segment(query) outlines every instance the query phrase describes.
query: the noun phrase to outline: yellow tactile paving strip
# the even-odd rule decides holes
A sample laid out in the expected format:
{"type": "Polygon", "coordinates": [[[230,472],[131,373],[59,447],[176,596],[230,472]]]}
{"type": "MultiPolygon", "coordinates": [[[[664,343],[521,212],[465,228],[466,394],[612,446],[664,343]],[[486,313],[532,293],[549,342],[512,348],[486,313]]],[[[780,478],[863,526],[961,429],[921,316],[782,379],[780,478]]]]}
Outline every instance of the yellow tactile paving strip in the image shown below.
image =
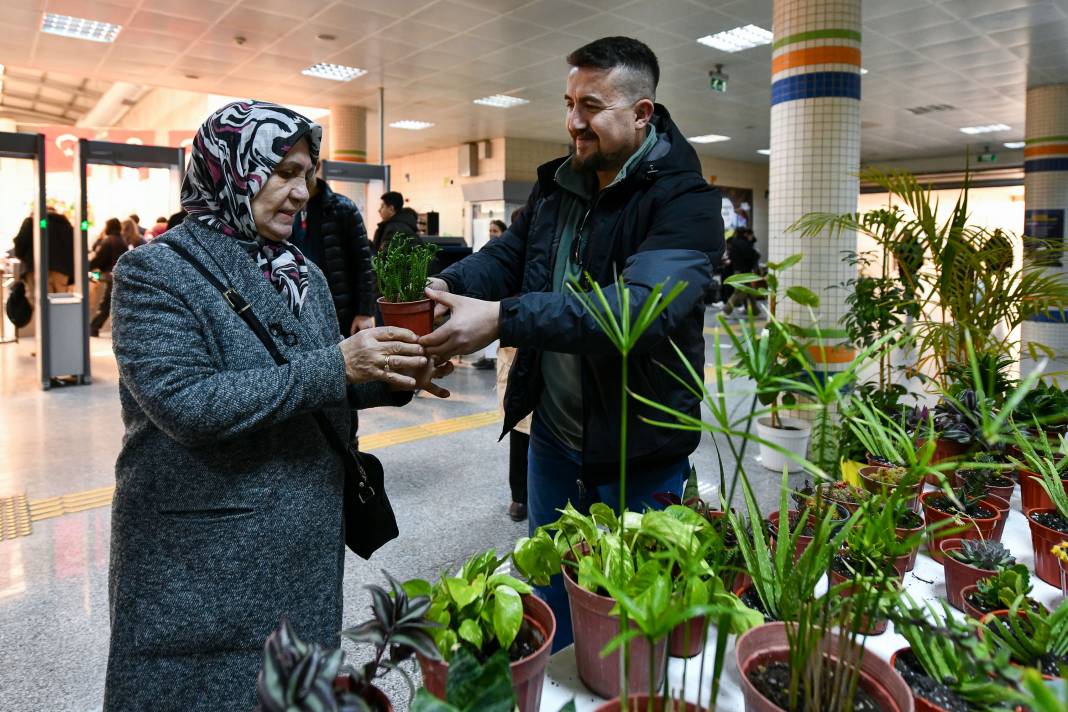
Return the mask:
{"type": "MultiPolygon", "coordinates": [[[[114,485],[27,502],[24,494],[0,499],[0,540],[30,535],[32,531],[31,522],[39,521],[110,505],[114,492],[114,485]]],[[[384,431],[360,437],[360,448],[368,451],[479,428],[499,422],[501,418],[497,410],[492,410],[469,415],[384,431]]]]}
{"type": "Polygon", "coordinates": [[[21,495],[0,498],[0,541],[29,535],[33,532],[25,495],[21,495]]]}

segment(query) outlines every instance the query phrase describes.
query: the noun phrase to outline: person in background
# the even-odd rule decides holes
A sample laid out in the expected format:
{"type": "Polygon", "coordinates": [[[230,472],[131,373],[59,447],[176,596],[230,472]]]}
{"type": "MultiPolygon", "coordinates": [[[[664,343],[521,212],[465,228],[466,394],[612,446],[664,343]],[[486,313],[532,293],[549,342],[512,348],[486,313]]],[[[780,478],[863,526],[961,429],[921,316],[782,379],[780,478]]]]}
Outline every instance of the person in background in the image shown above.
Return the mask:
{"type": "Polygon", "coordinates": [[[97,242],[90,260],[89,270],[100,272],[100,280],[106,287],[97,313],[90,322],[90,333],[92,337],[98,337],[101,329],[110,316],[111,307],[113,282],[112,273],[119,258],[131,248],[123,237],[123,226],[117,218],[111,218],[106,221],[104,233],[97,242]]]}
{"type": "Polygon", "coordinates": [[[419,235],[418,222],[418,214],[409,207],[404,206],[404,198],[400,192],[391,191],[382,195],[379,213],[381,220],[376,229],[372,245],[375,254],[380,254],[385,252],[393,235],[399,232],[414,235],[419,235]]]}
{"type": "Polygon", "coordinates": [[[138,232],[141,237],[145,237],[146,229],[140,226],[140,219],[138,214],[131,214],[127,217],[133,221],[138,232]]]}
{"type": "Polygon", "coordinates": [[[167,221],[167,229],[171,229],[181,224],[187,215],[186,211],[184,209],[180,209],[169,217],[167,221]]]}
{"type": "MultiPolygon", "coordinates": [[[[58,293],[67,292],[74,276],[74,233],[72,225],[66,216],[50,208],[47,211],[48,264],[47,276],[49,293],[58,293]]],[[[34,225],[32,214],[24,220],[14,240],[13,256],[22,261],[23,277],[26,287],[27,296],[32,303],[36,296],[35,288],[36,268],[34,254],[34,225]]]]}
{"type": "Polygon", "coordinates": [[[136,223],[132,219],[122,220],[122,227],[121,234],[123,239],[126,244],[128,249],[132,249],[147,244],[136,223]]]}
{"type": "MultiPolygon", "coordinates": [[[[527,415],[509,433],[509,463],[508,478],[511,497],[508,514],[513,521],[520,522],[527,518],[527,462],[530,438],[531,417],[527,415]]],[[[499,347],[496,356],[496,385],[499,409],[503,417],[505,411],[504,406],[509,374],[516,352],[516,347],[499,347]]],[[[507,231],[507,226],[502,220],[493,220],[490,224],[490,236],[491,240],[501,236],[507,231]]]]}
{"type": "MultiPolygon", "coordinates": [[[[731,274],[754,273],[759,265],[760,254],[756,247],[756,237],[752,230],[746,227],[738,227],[731,239],[727,241],[726,256],[731,274]]],[[[734,289],[725,303],[722,312],[725,316],[731,316],[734,309],[741,306],[741,317],[747,313],[749,304],[754,302],[751,296],[739,289],[734,289]]]]}
{"type": "Polygon", "coordinates": [[[168,228],[168,218],[164,216],[160,216],[156,220],[152,227],[149,228],[146,234],[146,239],[150,241],[155,239],[165,232],[168,228]]]}
{"type": "Polygon", "coordinates": [[[322,270],[330,288],[338,318],[340,335],[347,336],[374,326],[376,292],[375,277],[371,263],[370,245],[362,217],[356,205],[347,197],[333,191],[324,179],[313,176],[308,184],[309,200],[303,210],[296,215],[290,240],[302,253],[322,270]]]}
{"type": "MultiPolygon", "coordinates": [[[[504,434],[533,411],[528,467],[528,531],[555,520],[568,501],[581,511],[599,501],[617,509],[620,505],[620,358],[608,337],[569,286],[573,280],[596,280],[619,321],[623,301],[616,285],[617,274],[628,292],[632,320],[657,284],[685,286],[650,325],[630,355],[630,391],[699,419],[701,399],[683,384],[687,367],[701,373],[705,364],[703,296],[724,246],[720,194],[702,175],[700,159],[663,106],[654,102],[660,67],[653,51],[639,40],[625,37],[604,37],[571,52],[565,93],[566,125],[574,152],[542,165],[526,206],[505,234],[431,279],[426,293],[450,319],[419,341],[436,359],[474,352],[499,338],[502,345],[518,347],[505,398],[504,434]]],[[[626,507],[635,513],[659,506],[653,494],[667,491],[680,495],[700,433],[660,428],[648,422],[663,416],[635,400],[628,409],[626,507]]],[[[560,574],[538,591],[556,614],[555,650],[570,644],[573,638],[567,596],[560,574]]]]}
{"type": "MultiPolygon", "coordinates": [[[[473,368],[480,370],[488,370],[494,368],[498,363],[498,350],[495,343],[488,346],[481,356],[471,364],[473,368]]],[[[501,220],[497,219],[490,222],[488,232],[490,240],[501,237],[507,229],[507,225],[501,220]]],[[[500,372],[498,367],[498,380],[500,377],[500,372]]],[[[523,518],[525,518],[525,507],[524,509],[523,518]]],[[[518,519],[515,521],[520,521],[523,519],[518,519]]],[[[513,496],[513,501],[516,501],[513,496]]]]}

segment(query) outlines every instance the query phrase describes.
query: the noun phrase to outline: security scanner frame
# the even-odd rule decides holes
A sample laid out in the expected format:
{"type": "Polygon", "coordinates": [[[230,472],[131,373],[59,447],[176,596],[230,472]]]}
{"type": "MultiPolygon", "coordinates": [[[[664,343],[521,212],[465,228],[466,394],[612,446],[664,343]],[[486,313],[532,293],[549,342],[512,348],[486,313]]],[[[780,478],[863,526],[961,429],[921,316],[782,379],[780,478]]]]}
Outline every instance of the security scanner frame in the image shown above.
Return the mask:
{"type": "Polygon", "coordinates": [[[80,139],[75,150],[74,165],[77,201],[76,230],[80,237],[74,249],[75,293],[81,297],[80,318],[72,321],[80,325],[80,333],[69,333],[78,329],[66,329],[50,335],[60,337],[41,344],[38,352],[51,351],[53,367],[43,374],[43,384],[47,390],[53,378],[65,375],[76,375],[78,383],[91,384],[89,325],[90,315],[88,265],[89,230],[88,215],[89,196],[87,186],[89,165],[105,165],[132,168],[162,168],[176,170],[180,186],[185,174],[185,150],[181,148],[132,144],[80,139]],[[72,353],[81,351],[80,372],[70,374],[70,366],[78,366],[72,353]],[[63,354],[66,359],[58,369],[55,356],[63,354]]]}
{"type": "MultiPolygon", "coordinates": [[[[43,134],[0,132],[0,157],[31,160],[35,162],[37,185],[34,193],[33,210],[34,240],[33,245],[35,268],[40,275],[40,265],[48,265],[47,218],[42,216],[46,214],[46,191],[45,138],[43,134]]],[[[33,297],[34,301],[34,320],[37,337],[46,332],[49,327],[48,290],[47,266],[44,271],[45,279],[36,279],[36,293],[33,297]]],[[[49,361],[48,355],[43,348],[38,348],[38,364],[43,381],[47,384],[47,376],[49,361]]]]}
{"type": "Polygon", "coordinates": [[[343,161],[322,160],[322,178],[327,181],[336,181],[366,183],[374,181],[382,181],[386,191],[390,190],[390,166],[386,165],[358,163],[343,161]]]}

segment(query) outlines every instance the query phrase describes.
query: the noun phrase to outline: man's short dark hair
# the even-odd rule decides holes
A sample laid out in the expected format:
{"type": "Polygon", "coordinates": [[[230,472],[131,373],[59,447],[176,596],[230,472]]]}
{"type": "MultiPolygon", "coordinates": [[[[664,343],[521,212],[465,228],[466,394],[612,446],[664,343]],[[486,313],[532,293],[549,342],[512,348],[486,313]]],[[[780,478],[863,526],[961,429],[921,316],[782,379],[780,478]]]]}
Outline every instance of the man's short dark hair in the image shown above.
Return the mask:
{"type": "Polygon", "coordinates": [[[130,214],[128,217],[136,223],[139,224],[140,220],[139,215],[135,214],[130,214]]]}
{"type": "Polygon", "coordinates": [[[623,90],[634,99],[646,98],[655,100],[655,94],[660,75],[659,64],[655,53],[646,45],[640,41],[629,37],[614,36],[601,38],[585,45],[567,55],[567,63],[573,67],[609,70],[617,68],[625,69],[630,76],[623,90]]]}
{"type": "Polygon", "coordinates": [[[404,200],[401,193],[395,191],[391,191],[382,195],[381,198],[382,202],[394,209],[394,211],[399,212],[403,207],[404,200]]]}

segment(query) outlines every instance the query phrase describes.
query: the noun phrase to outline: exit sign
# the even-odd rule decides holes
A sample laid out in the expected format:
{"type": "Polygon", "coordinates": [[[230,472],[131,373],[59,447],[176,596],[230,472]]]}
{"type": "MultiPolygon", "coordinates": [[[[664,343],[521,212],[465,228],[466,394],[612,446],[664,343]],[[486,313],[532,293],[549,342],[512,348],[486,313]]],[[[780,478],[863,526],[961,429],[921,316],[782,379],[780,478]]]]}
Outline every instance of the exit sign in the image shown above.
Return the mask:
{"type": "Polygon", "coordinates": [[[725,93],[727,89],[727,81],[725,78],[717,77],[710,77],[710,86],[711,90],[716,92],[725,93]]]}
{"type": "Polygon", "coordinates": [[[995,163],[997,159],[997,154],[993,153],[985,153],[977,155],[977,161],[980,163],[995,163]]]}

